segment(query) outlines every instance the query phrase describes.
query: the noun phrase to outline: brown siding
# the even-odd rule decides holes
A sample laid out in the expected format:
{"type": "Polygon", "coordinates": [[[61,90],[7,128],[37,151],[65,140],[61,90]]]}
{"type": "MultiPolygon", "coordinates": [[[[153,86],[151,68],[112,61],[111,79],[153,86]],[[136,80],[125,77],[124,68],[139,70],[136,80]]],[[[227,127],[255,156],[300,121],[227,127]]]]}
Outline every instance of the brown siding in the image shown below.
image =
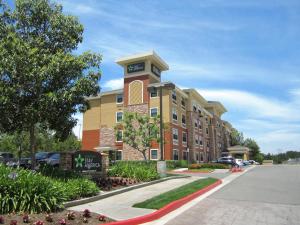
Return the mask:
{"type": "Polygon", "coordinates": [[[82,137],[82,150],[95,150],[94,148],[99,146],[100,144],[100,130],[83,130],[82,137]]]}

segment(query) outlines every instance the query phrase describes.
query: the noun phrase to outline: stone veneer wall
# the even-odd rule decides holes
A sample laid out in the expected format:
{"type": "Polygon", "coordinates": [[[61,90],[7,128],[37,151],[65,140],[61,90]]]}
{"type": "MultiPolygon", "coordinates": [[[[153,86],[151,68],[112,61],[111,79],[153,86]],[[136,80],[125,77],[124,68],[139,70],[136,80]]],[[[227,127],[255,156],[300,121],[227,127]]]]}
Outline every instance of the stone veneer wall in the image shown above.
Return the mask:
{"type": "MultiPolygon", "coordinates": [[[[144,159],[142,153],[141,153],[135,149],[124,143],[123,146],[123,152],[122,154],[123,160],[142,160],[144,159]]],[[[131,105],[127,106],[125,110],[131,112],[135,112],[143,114],[148,114],[148,110],[149,110],[148,104],[140,104],[138,105],[131,105]]],[[[149,151],[146,152],[147,159],[149,159],[149,151]]]]}
{"type": "Polygon", "coordinates": [[[115,133],[114,128],[101,127],[100,130],[100,145],[101,147],[110,146],[115,146],[115,133]]]}

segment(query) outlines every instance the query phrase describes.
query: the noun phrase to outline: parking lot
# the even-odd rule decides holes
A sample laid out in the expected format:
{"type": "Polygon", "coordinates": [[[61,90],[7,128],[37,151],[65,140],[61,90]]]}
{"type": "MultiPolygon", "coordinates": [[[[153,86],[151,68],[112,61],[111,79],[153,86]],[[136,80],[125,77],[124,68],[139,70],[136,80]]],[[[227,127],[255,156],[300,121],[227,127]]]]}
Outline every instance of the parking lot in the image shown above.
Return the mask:
{"type": "Polygon", "coordinates": [[[294,165],[295,166],[282,165],[278,166],[258,166],[246,173],[199,203],[181,214],[167,223],[171,225],[182,224],[203,224],[217,225],[264,224],[277,225],[288,224],[286,225],[300,224],[300,166],[294,165]]]}

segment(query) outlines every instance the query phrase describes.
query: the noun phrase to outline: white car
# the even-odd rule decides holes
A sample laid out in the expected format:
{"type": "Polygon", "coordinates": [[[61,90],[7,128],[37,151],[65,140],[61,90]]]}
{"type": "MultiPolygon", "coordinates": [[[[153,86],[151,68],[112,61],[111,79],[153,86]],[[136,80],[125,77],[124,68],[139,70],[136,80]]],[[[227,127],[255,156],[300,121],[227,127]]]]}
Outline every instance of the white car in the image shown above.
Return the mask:
{"type": "Polygon", "coordinates": [[[235,163],[239,166],[243,166],[243,160],[241,159],[235,159],[235,163]]]}

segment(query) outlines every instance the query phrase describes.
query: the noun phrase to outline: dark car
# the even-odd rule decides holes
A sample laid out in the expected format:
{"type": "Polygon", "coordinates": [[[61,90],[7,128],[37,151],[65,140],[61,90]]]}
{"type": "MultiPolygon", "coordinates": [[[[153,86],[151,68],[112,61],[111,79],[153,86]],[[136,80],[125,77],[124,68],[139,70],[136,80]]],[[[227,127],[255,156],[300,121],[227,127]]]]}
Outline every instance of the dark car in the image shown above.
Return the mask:
{"type": "Polygon", "coordinates": [[[52,155],[56,153],[54,152],[37,152],[35,155],[36,162],[39,163],[39,162],[44,160],[48,158],[52,155]]]}
{"type": "Polygon", "coordinates": [[[54,153],[52,154],[47,158],[39,161],[39,162],[41,165],[46,164],[56,167],[58,167],[60,162],[60,153],[54,153]]]}
{"type": "Polygon", "coordinates": [[[0,163],[7,164],[9,162],[14,160],[14,155],[12,153],[6,152],[0,152],[0,163]]]}

